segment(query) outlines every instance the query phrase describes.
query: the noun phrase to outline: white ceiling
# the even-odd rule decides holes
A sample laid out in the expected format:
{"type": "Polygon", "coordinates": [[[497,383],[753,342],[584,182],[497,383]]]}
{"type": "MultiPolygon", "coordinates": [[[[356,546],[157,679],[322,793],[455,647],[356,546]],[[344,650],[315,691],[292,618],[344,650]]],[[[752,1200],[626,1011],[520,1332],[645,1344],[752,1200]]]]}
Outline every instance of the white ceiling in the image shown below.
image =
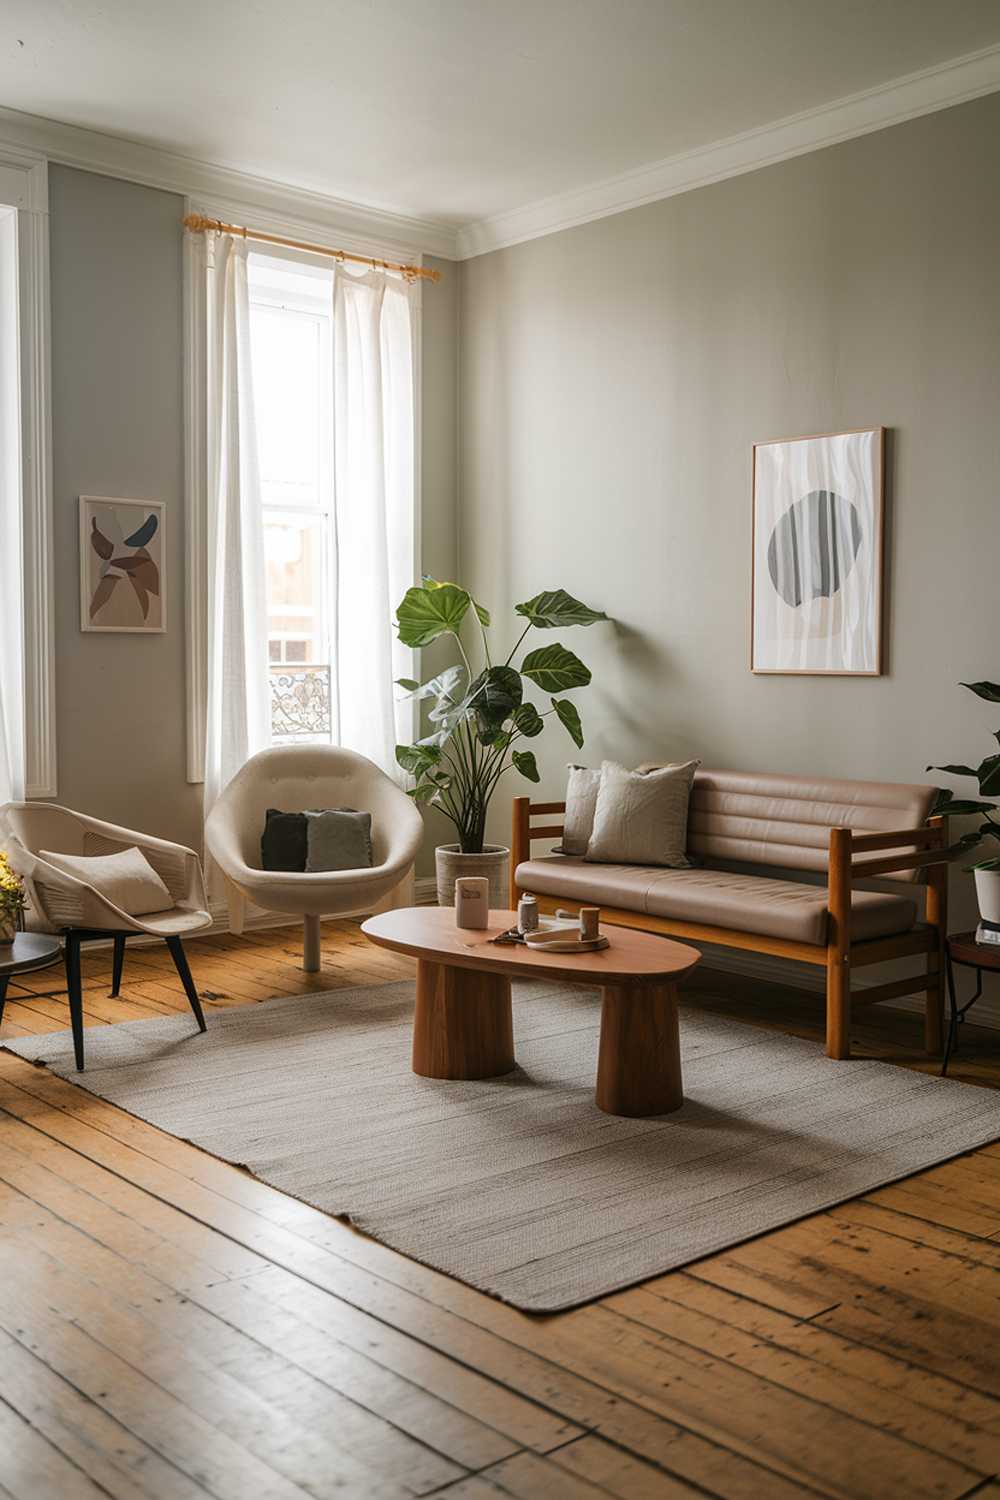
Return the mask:
{"type": "Polygon", "coordinates": [[[0,104],[331,196],[453,226],[466,225],[705,146],[1000,42],[1000,0],[282,0],[15,0],[3,0],[0,40],[0,104]]]}

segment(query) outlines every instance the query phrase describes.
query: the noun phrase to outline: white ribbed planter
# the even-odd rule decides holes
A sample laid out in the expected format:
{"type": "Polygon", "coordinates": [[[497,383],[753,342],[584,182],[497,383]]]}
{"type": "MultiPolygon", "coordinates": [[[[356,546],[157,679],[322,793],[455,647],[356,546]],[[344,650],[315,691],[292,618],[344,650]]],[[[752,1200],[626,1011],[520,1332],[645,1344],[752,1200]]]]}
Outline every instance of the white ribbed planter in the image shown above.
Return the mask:
{"type": "Polygon", "coordinates": [[[977,869],[974,871],[978,904],[981,920],[1000,927],[1000,871],[977,869]]]}
{"type": "Polygon", "coordinates": [[[508,906],[509,849],[504,846],[485,845],[482,853],[463,853],[457,843],[438,846],[435,851],[436,865],[437,899],[439,906],[455,906],[455,880],[462,876],[476,876],[489,878],[489,906],[491,910],[506,910],[508,906]]]}

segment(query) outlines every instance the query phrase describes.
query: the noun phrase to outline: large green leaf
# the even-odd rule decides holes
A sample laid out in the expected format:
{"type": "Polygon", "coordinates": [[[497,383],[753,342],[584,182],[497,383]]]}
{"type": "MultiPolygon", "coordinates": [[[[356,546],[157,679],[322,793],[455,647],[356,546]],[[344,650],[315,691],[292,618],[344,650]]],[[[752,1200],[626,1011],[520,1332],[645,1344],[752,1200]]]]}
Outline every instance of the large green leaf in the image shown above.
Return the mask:
{"type": "Polygon", "coordinates": [[[935,805],[933,812],[949,816],[964,816],[996,810],[998,804],[975,800],[949,799],[945,801],[939,800],[935,805]]]}
{"type": "Polygon", "coordinates": [[[929,765],[925,767],[925,771],[937,770],[949,774],[961,776],[977,777],[977,771],[969,766],[957,764],[946,764],[944,765],[929,765]]]}
{"type": "Polygon", "coordinates": [[[552,704],[561,722],[578,748],[583,748],[584,740],[580,715],[575,705],[569,700],[552,698],[552,704]]]}
{"type": "Polygon", "coordinates": [[[981,794],[985,796],[993,796],[1000,795],[1000,754],[995,754],[983,760],[975,773],[979,781],[979,789],[981,794]]]}
{"type": "Polygon", "coordinates": [[[517,770],[527,779],[535,783],[541,781],[535,758],[534,753],[530,751],[515,751],[511,752],[513,762],[517,770]]]}
{"type": "MultiPolygon", "coordinates": [[[[482,626],[489,627],[491,622],[490,614],[488,610],[473,599],[471,603],[482,626]]],[[[441,582],[428,575],[423,575],[423,586],[430,590],[436,590],[445,587],[458,587],[457,585],[441,582]]]]}
{"type": "Polygon", "coordinates": [[[442,752],[438,746],[430,744],[400,745],[395,746],[395,756],[398,764],[405,770],[416,776],[422,775],[441,760],[442,752]]]}
{"type": "Polygon", "coordinates": [[[398,638],[406,645],[416,648],[426,646],[446,633],[457,633],[471,602],[467,592],[451,584],[436,584],[432,587],[413,587],[408,589],[397,611],[398,638]]]}
{"type": "Polygon", "coordinates": [[[589,684],[591,680],[590,670],[571,652],[558,643],[530,652],[522,663],[521,672],[530,678],[545,692],[555,693],[589,684]]]}
{"type": "Polygon", "coordinates": [[[465,703],[473,709],[481,733],[497,732],[523,700],[523,683],[520,673],[509,665],[490,666],[476,678],[469,690],[465,703]]]}
{"type": "Polygon", "coordinates": [[[986,681],[981,681],[972,683],[960,683],[985,701],[1000,702],[1000,685],[986,681]]]}
{"type": "Polygon", "coordinates": [[[570,595],[564,589],[540,593],[529,600],[515,606],[515,612],[527,618],[531,624],[539,628],[555,628],[574,625],[588,626],[608,617],[603,611],[595,611],[570,595]]]}
{"type": "Polygon", "coordinates": [[[541,733],[544,728],[544,722],[535,705],[529,702],[521,704],[514,713],[513,717],[516,728],[520,734],[526,737],[534,737],[541,733]]]}

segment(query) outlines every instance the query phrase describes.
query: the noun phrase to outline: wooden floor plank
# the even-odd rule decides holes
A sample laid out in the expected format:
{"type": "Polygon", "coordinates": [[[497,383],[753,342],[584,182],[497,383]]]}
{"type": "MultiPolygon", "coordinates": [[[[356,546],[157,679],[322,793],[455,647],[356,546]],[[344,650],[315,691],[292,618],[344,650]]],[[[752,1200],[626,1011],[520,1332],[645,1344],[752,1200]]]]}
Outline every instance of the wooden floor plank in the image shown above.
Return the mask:
{"type": "Polygon", "coordinates": [[[320,1492],[331,1496],[348,1491],[395,1500],[416,1492],[400,1485],[379,1483],[371,1471],[338,1453],[335,1462],[326,1444],[311,1443],[305,1430],[283,1420],[270,1406],[187,1350],[178,1339],[144,1339],[133,1317],[116,1310],[110,1297],[87,1296],[60,1267],[45,1266],[43,1278],[22,1278],[15,1297],[10,1287],[10,1274],[21,1258],[0,1244],[0,1325],[130,1430],[222,1500],[237,1500],[247,1492],[287,1500],[320,1492]]]}
{"type": "MultiPolygon", "coordinates": [[[[662,1297],[638,1288],[608,1300],[609,1310],[712,1358],[756,1375],[815,1404],[873,1429],[867,1436],[867,1448],[874,1444],[881,1455],[887,1455],[894,1439],[902,1440],[897,1452],[899,1474],[915,1471],[920,1477],[911,1481],[914,1495],[927,1483],[930,1493],[970,1484],[1000,1466],[1000,1403],[983,1398],[977,1402],[978,1422],[996,1423],[996,1431],[986,1431],[960,1414],[965,1392],[955,1386],[945,1386],[952,1398],[943,1412],[920,1398],[925,1378],[908,1382],[906,1365],[895,1371],[891,1360],[867,1354],[856,1374],[845,1356],[852,1348],[822,1328],[799,1324],[782,1314],[769,1314],[767,1320],[745,1316],[746,1305],[690,1278],[686,1288],[668,1286],[662,1297]]],[[[866,1444],[854,1441],[858,1457],[862,1462],[866,1444]]]]}
{"type": "Polygon", "coordinates": [[[2,1458],[2,1476],[4,1489],[16,1500],[57,1500],[103,1500],[106,1494],[88,1475],[56,1448],[26,1420],[4,1401],[0,1399],[0,1454],[2,1458]]]}
{"type": "MultiPolygon", "coordinates": [[[[16,1488],[0,1464],[0,1491],[37,1500],[95,1493],[130,1500],[194,1500],[204,1494],[316,1495],[581,1496],[800,1500],[808,1494],[848,1500],[995,1494],[1000,1430],[1000,1311],[992,1288],[1000,1262],[1000,1144],[966,1156],[570,1315],[530,1318],[412,1261],[19,1059],[0,1054],[0,1407],[25,1476],[16,1488]]],[[[408,978],[412,962],[371,948],[353,923],[324,923],[322,972],[304,975],[298,928],[195,940],[187,948],[208,1008],[408,978]]],[[[164,945],[129,946],[121,1000],[110,998],[110,949],[92,949],[83,958],[86,1024],[187,1012],[186,1000],[164,945]]],[[[702,969],[685,1003],[819,1040],[823,1008],[814,997],[702,969]]],[[[11,986],[4,1035],[39,1034],[67,1026],[56,968],[11,986]]],[[[856,1027],[860,1052],[930,1072],[916,1016],[869,1011],[856,1027]]],[[[1000,1037],[967,1024],[951,1076],[1000,1087],[1000,1037]]]]}
{"type": "Polygon", "coordinates": [[[203,1500],[209,1492],[139,1439],[13,1339],[4,1349],[0,1368],[0,1398],[20,1414],[39,1434],[105,1492],[119,1500],[203,1500]]]}

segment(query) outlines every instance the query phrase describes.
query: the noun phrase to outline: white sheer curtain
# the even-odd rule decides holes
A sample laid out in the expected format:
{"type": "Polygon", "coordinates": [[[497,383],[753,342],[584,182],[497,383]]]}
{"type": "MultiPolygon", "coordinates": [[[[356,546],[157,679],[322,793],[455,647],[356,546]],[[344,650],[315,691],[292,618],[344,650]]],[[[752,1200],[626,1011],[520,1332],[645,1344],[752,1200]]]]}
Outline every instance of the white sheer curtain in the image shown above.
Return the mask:
{"type": "Polygon", "coordinates": [[[16,212],[0,207],[0,804],[25,798],[25,739],[22,490],[20,451],[19,347],[16,212]]]}
{"type": "Polygon", "coordinates": [[[409,706],[397,704],[393,681],[412,672],[411,654],[396,641],[392,623],[395,608],[414,579],[414,326],[418,292],[401,278],[374,272],[356,276],[340,265],[334,278],[334,447],[337,574],[333,654],[340,743],[365,755],[395,777],[401,776],[394,755],[395,744],[410,737],[409,706]]]}
{"type": "Polygon", "coordinates": [[[207,688],[204,802],[206,814],[224,787],[250,756],[270,744],[264,545],[252,379],[246,243],[227,235],[205,234],[203,244],[206,299],[206,450],[208,475],[207,558],[207,688]]]}

